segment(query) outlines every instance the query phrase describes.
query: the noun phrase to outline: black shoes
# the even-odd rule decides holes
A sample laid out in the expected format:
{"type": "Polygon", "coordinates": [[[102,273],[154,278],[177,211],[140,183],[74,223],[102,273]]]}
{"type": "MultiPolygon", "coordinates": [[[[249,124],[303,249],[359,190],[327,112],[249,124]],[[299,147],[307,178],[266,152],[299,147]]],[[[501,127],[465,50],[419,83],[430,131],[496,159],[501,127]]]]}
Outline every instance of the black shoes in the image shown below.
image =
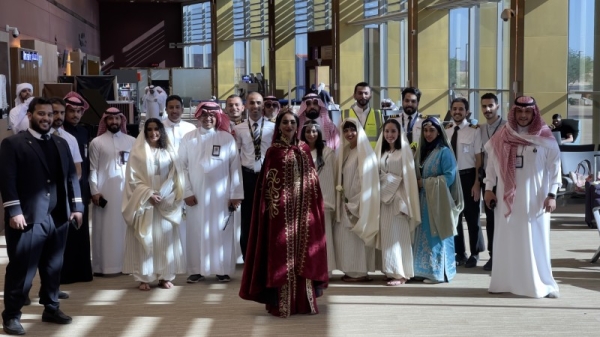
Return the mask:
{"type": "Polygon", "coordinates": [[[66,315],[59,309],[52,311],[46,308],[43,312],[42,317],[42,322],[46,322],[60,324],[69,324],[73,321],[71,317],[66,315]]]}
{"type": "Polygon", "coordinates": [[[231,280],[232,279],[228,276],[230,275],[216,275],[217,278],[219,282],[230,282],[231,280]]]}
{"type": "Polygon", "coordinates": [[[492,259],[490,256],[490,258],[483,267],[483,270],[488,271],[492,271],[492,259]]]}
{"type": "Polygon", "coordinates": [[[478,258],[479,258],[478,255],[471,255],[468,260],[467,260],[465,264],[465,268],[473,268],[477,266],[478,258]]]}
{"type": "Polygon", "coordinates": [[[20,320],[17,318],[13,318],[6,321],[8,322],[3,322],[3,331],[9,335],[24,335],[25,331],[21,324],[20,325],[20,320]]]}
{"type": "Polygon", "coordinates": [[[31,300],[29,296],[27,296],[25,301],[23,305],[26,306],[32,305],[30,304],[32,303],[31,300]]]}
{"type": "Polygon", "coordinates": [[[467,263],[467,259],[465,255],[463,254],[457,254],[455,258],[456,260],[456,265],[458,266],[462,266],[466,264],[467,263]]]}
{"type": "Polygon", "coordinates": [[[59,291],[58,298],[61,299],[67,299],[69,298],[69,294],[61,291],[59,291]]]}
{"type": "Polygon", "coordinates": [[[196,283],[205,279],[205,277],[200,274],[192,274],[194,275],[190,275],[187,279],[187,283],[196,283]]]}

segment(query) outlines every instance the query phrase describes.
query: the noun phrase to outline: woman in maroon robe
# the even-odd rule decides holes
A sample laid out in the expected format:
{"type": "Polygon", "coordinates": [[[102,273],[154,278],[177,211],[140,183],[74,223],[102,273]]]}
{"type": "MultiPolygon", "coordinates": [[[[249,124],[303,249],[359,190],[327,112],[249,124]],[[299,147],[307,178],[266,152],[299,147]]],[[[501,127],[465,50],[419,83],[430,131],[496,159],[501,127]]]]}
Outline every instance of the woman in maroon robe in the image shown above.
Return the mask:
{"type": "Polygon", "coordinates": [[[289,109],[277,115],[276,126],[272,146],[268,149],[257,184],[253,208],[250,232],[240,292],[240,298],[266,304],[266,310],[274,316],[287,317],[293,314],[305,313],[314,314],[318,313],[316,298],[322,295],[323,289],[327,287],[328,277],[323,202],[316,171],[311,156],[309,147],[297,138],[298,118],[289,109]]]}

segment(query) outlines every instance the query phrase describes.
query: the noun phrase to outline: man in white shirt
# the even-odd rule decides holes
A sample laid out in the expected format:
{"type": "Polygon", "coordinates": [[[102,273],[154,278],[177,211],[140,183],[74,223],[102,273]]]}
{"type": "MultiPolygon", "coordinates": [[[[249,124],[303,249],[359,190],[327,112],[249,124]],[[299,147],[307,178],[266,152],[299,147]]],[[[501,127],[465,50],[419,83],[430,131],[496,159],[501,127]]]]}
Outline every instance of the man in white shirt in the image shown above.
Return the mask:
{"type": "MultiPolygon", "coordinates": [[[[228,115],[230,121],[230,125],[232,132],[235,126],[245,121],[244,117],[245,107],[242,100],[240,96],[234,94],[229,96],[226,101],[225,113],[228,115]]],[[[234,136],[236,135],[232,133],[234,136]]]]}
{"type": "Polygon", "coordinates": [[[166,94],[162,88],[151,85],[147,89],[145,94],[143,98],[143,111],[146,115],[146,119],[152,118],[156,118],[162,120],[163,112],[165,108],[166,94]]]}
{"type": "Polygon", "coordinates": [[[246,108],[248,112],[248,118],[246,122],[235,125],[234,131],[237,147],[240,151],[240,156],[242,168],[244,195],[244,200],[241,206],[241,229],[240,244],[242,251],[242,255],[245,256],[252,215],[252,208],[254,200],[254,193],[257,179],[263,163],[266,151],[271,145],[275,124],[263,117],[263,98],[261,94],[254,92],[248,95],[246,103],[246,108]]]}
{"type": "MultiPolygon", "coordinates": [[[[167,136],[177,156],[178,152],[179,146],[183,137],[188,133],[196,130],[196,126],[193,124],[182,120],[183,108],[183,102],[181,97],[177,95],[172,95],[167,98],[166,103],[167,118],[163,122],[167,136]]],[[[183,251],[186,252],[186,221],[184,218],[179,226],[183,251]]]]}
{"type": "Polygon", "coordinates": [[[409,143],[418,142],[421,134],[421,126],[424,119],[425,119],[418,111],[421,95],[420,89],[413,87],[407,87],[402,92],[402,112],[398,120],[401,124],[406,133],[409,143]]]}
{"type": "Polygon", "coordinates": [[[83,160],[82,159],[79,149],[79,145],[76,138],[69,133],[65,131],[63,127],[65,116],[66,104],[63,99],[57,98],[53,98],[49,100],[52,105],[53,113],[53,121],[52,128],[49,133],[53,135],[58,136],[66,140],[73,158],[78,178],[81,178],[82,170],[81,164],[83,160]]]}
{"type": "Polygon", "coordinates": [[[33,86],[29,83],[21,83],[17,85],[16,91],[15,106],[9,113],[9,129],[12,129],[13,133],[16,134],[29,128],[29,120],[27,117],[28,99],[32,98],[33,90],[33,86]]]}
{"type": "Polygon", "coordinates": [[[93,203],[92,212],[93,225],[92,230],[92,267],[95,276],[103,276],[107,274],[116,274],[121,272],[124,258],[126,225],[121,210],[125,179],[125,173],[130,151],[135,141],[133,137],[126,135],[126,117],[117,108],[109,108],[104,114],[99,124],[98,136],[93,139],[90,145],[90,173],[89,180],[93,203]]]}
{"type": "Polygon", "coordinates": [[[485,244],[480,224],[480,196],[481,192],[479,176],[479,170],[482,164],[482,154],[481,135],[477,125],[470,125],[466,118],[469,112],[469,102],[464,98],[457,98],[452,101],[451,108],[453,122],[446,125],[446,131],[455,155],[460,176],[462,191],[464,199],[464,210],[459,214],[457,230],[458,234],[455,238],[456,265],[463,265],[467,268],[476,267],[480,252],[485,251],[485,244]],[[463,214],[468,226],[471,256],[467,260],[464,239],[464,232],[462,222],[463,214]]]}

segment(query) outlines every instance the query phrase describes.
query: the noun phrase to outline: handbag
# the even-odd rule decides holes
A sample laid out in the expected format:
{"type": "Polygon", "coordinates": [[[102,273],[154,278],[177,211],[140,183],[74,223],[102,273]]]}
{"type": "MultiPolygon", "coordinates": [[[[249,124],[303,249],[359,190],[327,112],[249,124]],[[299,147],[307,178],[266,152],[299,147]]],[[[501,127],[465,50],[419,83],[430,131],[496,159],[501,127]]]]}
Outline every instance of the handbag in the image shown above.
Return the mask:
{"type": "Polygon", "coordinates": [[[592,172],[590,160],[585,159],[578,163],[576,170],[569,173],[570,177],[573,182],[575,186],[574,188],[574,192],[579,193],[585,193],[585,185],[586,181],[592,182],[594,179],[592,172]]]}

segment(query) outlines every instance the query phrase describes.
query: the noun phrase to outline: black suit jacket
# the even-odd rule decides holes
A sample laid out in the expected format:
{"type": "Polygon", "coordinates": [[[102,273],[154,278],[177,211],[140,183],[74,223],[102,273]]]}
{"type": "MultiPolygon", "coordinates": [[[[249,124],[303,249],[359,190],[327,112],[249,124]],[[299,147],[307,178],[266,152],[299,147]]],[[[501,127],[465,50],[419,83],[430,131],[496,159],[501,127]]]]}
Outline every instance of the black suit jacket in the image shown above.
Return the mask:
{"type": "Polygon", "coordinates": [[[55,177],[51,177],[44,153],[35,138],[28,130],[4,139],[0,147],[0,186],[5,214],[5,220],[20,214],[24,215],[27,224],[41,223],[48,221],[50,214],[49,209],[51,184],[57,184],[62,183],[66,192],[67,200],[57,200],[57,203],[66,203],[64,216],[67,220],[72,212],[83,212],[83,206],[78,178],[71,153],[65,140],[59,137],[51,137],[50,141],[55,143],[59,153],[63,176],[63,182],[53,182],[55,177]]]}

